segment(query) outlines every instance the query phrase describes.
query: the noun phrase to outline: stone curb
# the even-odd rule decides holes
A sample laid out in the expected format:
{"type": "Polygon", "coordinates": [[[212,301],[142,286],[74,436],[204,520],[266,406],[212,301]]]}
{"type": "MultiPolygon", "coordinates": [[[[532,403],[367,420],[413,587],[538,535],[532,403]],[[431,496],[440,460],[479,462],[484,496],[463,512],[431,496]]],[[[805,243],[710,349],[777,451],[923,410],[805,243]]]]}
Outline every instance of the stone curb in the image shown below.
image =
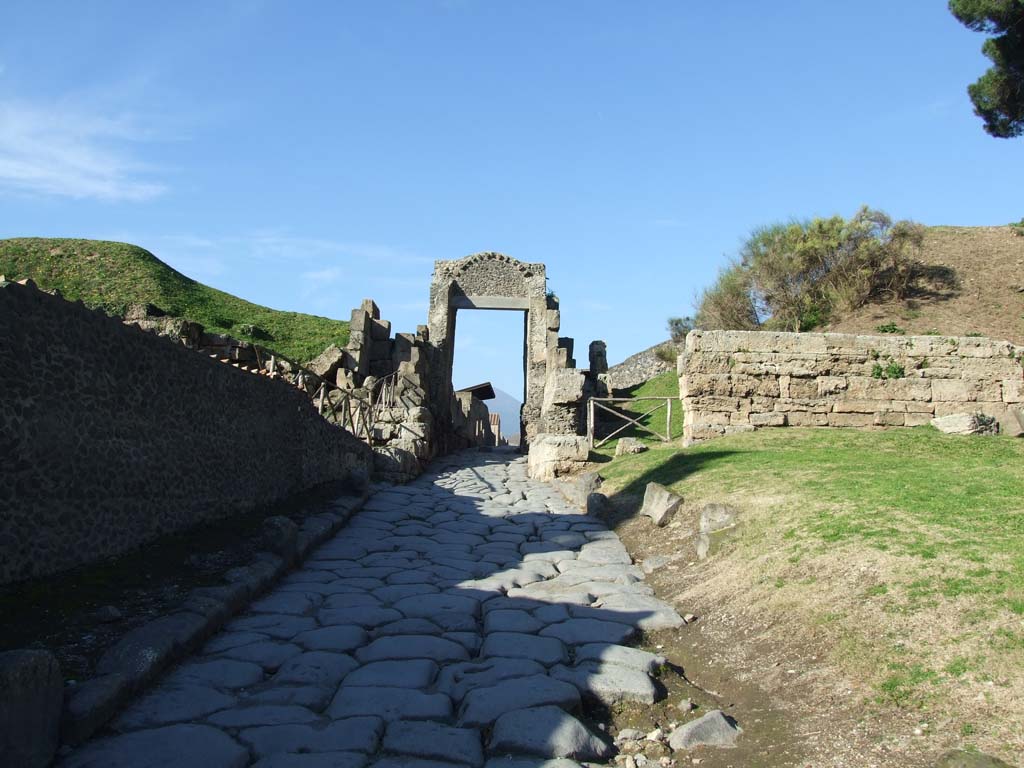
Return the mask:
{"type": "Polygon", "coordinates": [[[309,553],[341,530],[352,515],[362,507],[373,491],[369,488],[357,496],[343,497],[331,503],[332,510],[306,518],[298,530],[293,551],[282,556],[260,551],[254,563],[229,570],[224,576],[225,584],[192,589],[176,612],[159,617],[127,633],[102,656],[97,666],[98,676],[66,690],[60,725],[61,743],[72,747],[82,743],[109,721],[131,698],[152,683],[168,665],[192,652],[286,573],[303,562],[309,553]]]}

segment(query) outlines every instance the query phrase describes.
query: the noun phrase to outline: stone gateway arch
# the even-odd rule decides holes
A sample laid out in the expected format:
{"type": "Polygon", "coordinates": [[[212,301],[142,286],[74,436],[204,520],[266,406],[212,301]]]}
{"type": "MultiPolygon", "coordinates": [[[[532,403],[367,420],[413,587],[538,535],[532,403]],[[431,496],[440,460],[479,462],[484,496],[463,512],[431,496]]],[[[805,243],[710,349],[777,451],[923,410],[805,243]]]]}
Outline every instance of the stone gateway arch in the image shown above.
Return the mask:
{"type": "Polygon", "coordinates": [[[591,366],[589,371],[575,369],[572,338],[559,337],[560,315],[558,298],[547,291],[546,268],[544,264],[523,262],[499,253],[483,252],[455,260],[436,261],[430,290],[428,326],[431,352],[431,400],[440,411],[436,415],[443,424],[449,421],[452,396],[452,374],[457,318],[459,310],[488,310],[519,311],[524,313],[524,391],[520,433],[525,444],[530,446],[539,434],[578,435],[585,429],[583,399],[595,391],[605,389],[606,357],[603,342],[595,342],[590,348],[591,366]]]}

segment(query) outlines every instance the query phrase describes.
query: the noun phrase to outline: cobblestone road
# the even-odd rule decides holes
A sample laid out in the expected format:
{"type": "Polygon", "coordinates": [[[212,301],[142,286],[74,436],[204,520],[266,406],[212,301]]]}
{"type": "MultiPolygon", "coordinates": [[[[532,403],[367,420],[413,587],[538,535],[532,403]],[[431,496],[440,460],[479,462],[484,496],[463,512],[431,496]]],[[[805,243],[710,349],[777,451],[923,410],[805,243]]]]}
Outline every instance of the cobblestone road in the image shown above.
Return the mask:
{"type": "Polygon", "coordinates": [[[579,760],[603,763],[614,755],[607,739],[578,720],[582,696],[605,702],[654,701],[658,691],[650,675],[663,660],[627,645],[639,630],[678,626],[682,621],[671,607],[655,599],[615,534],[596,519],[575,512],[551,485],[527,479],[525,459],[512,453],[472,451],[441,460],[414,483],[377,492],[336,537],[315,551],[305,563],[121,714],[106,732],[64,758],[64,768],[144,768],[148,766],[202,768],[386,768],[575,766],[579,760]]]}

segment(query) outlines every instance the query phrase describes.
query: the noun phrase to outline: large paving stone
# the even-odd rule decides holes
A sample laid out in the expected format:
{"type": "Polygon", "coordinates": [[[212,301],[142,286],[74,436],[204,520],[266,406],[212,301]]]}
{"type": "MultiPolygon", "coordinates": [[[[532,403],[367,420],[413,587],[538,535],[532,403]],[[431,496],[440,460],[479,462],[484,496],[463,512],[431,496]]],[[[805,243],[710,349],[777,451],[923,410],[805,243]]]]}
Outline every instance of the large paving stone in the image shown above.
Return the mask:
{"type": "Polygon", "coordinates": [[[236,697],[196,683],[190,683],[178,685],[165,683],[131,704],[113,723],[114,730],[123,731],[136,730],[197,720],[215,712],[235,705],[237,701],[236,697]]]}
{"type": "Polygon", "coordinates": [[[438,690],[449,695],[456,701],[461,701],[467,692],[475,688],[491,687],[500,681],[518,677],[526,677],[545,674],[545,668],[537,662],[525,659],[492,658],[485,660],[452,664],[443,668],[437,683],[438,690]]]}
{"type": "Polygon", "coordinates": [[[233,632],[240,631],[250,631],[260,633],[275,638],[289,640],[298,634],[316,628],[316,622],[310,617],[270,614],[254,614],[238,618],[229,623],[227,629],[233,632]]]}
{"type": "Polygon", "coordinates": [[[276,684],[286,683],[329,686],[339,684],[342,679],[358,666],[357,662],[348,655],[321,651],[310,651],[294,657],[283,664],[272,680],[276,684]]]}
{"type": "Polygon", "coordinates": [[[547,626],[525,610],[496,610],[487,612],[484,623],[485,632],[491,633],[501,631],[533,634],[547,626]]]}
{"type": "Polygon", "coordinates": [[[195,684],[227,689],[237,689],[253,685],[263,680],[264,672],[261,666],[251,662],[228,659],[218,659],[188,662],[177,667],[167,678],[169,684],[195,684]]]}
{"type": "Polygon", "coordinates": [[[337,686],[307,685],[287,685],[271,685],[260,690],[252,693],[244,700],[246,705],[266,704],[283,705],[297,705],[315,712],[322,712],[334,697],[337,686]]]}
{"type": "Polygon", "coordinates": [[[251,748],[256,755],[261,757],[278,753],[295,752],[358,752],[369,754],[377,750],[385,725],[379,717],[355,717],[333,721],[324,727],[305,725],[283,725],[248,728],[241,731],[238,736],[240,741],[251,748]]]}
{"type": "Polygon", "coordinates": [[[406,659],[429,659],[437,662],[452,661],[463,661],[469,658],[468,653],[462,645],[447,639],[428,635],[395,635],[378,638],[366,646],[357,650],[356,655],[360,662],[406,659]]]}
{"type": "Polygon", "coordinates": [[[186,724],[139,731],[94,741],[72,753],[62,764],[62,768],[198,768],[242,768],[249,764],[249,752],[222,731],[208,726],[186,724]]]}
{"type": "Polygon", "coordinates": [[[304,707],[292,705],[255,704],[241,706],[217,712],[207,718],[208,722],[219,727],[232,728],[241,728],[271,725],[296,724],[307,723],[317,720],[317,716],[312,712],[304,707]]]}
{"type": "MultiPolygon", "coordinates": [[[[404,615],[395,609],[378,606],[359,606],[350,608],[332,609],[321,609],[316,616],[323,625],[351,625],[360,626],[368,629],[402,619],[404,615]]],[[[316,628],[314,623],[309,629],[316,628]]]]}
{"type": "Polygon", "coordinates": [[[438,666],[435,662],[425,659],[410,659],[393,661],[380,661],[369,663],[355,670],[344,678],[344,686],[369,686],[425,689],[431,685],[438,672],[438,666]]]}
{"type": "Polygon", "coordinates": [[[405,688],[363,687],[356,686],[350,687],[342,686],[328,708],[326,713],[332,718],[337,718],[361,716],[376,716],[388,721],[406,719],[420,719],[447,720],[452,714],[451,700],[448,696],[438,693],[432,694],[405,688]]]}
{"type": "Polygon", "coordinates": [[[361,753],[345,752],[331,752],[329,753],[278,753],[261,759],[253,764],[252,768],[364,768],[368,765],[369,757],[361,753]]]}
{"type": "Polygon", "coordinates": [[[546,666],[567,661],[568,655],[565,646],[559,638],[542,637],[520,633],[496,632],[487,635],[480,654],[485,657],[523,658],[533,660],[546,666]]]}
{"type": "Polygon", "coordinates": [[[249,613],[285,614],[302,616],[309,613],[319,601],[314,599],[308,594],[297,592],[276,592],[251,604],[248,608],[249,613]]]}
{"type": "Polygon", "coordinates": [[[458,725],[473,727],[487,727],[506,712],[544,705],[555,705],[561,708],[576,711],[580,705],[580,694],[574,685],[542,675],[503,680],[492,686],[472,689],[465,696],[459,711],[458,725]]]}
{"type": "Polygon", "coordinates": [[[455,728],[430,722],[398,721],[389,723],[384,737],[383,748],[389,752],[421,758],[445,760],[454,763],[460,763],[478,768],[483,765],[484,757],[480,732],[474,729],[455,728]]]}
{"type": "Polygon", "coordinates": [[[634,627],[612,621],[582,618],[574,618],[563,622],[549,626],[540,631],[540,636],[557,638],[567,645],[579,645],[596,642],[615,643],[624,643],[636,635],[637,631],[634,627]]]}
{"type": "Polygon", "coordinates": [[[657,687],[646,672],[627,667],[612,665],[603,665],[598,662],[584,662],[572,667],[558,665],[552,668],[550,673],[552,677],[575,685],[583,696],[599,701],[607,705],[613,705],[626,701],[652,704],[659,698],[657,687]]]}
{"type": "Polygon", "coordinates": [[[574,655],[577,664],[590,661],[627,667],[653,674],[666,663],[665,657],[642,650],[609,643],[592,643],[576,647],[574,655]]]}
{"type": "Polygon", "coordinates": [[[294,642],[309,650],[328,651],[344,653],[364,645],[368,639],[367,633],[362,627],[349,625],[340,625],[316,629],[301,633],[294,638],[294,642]]]}
{"type": "Polygon", "coordinates": [[[610,758],[614,752],[612,747],[573,716],[557,707],[544,706],[507,712],[495,722],[487,750],[492,754],[529,754],[552,758],[569,757],[586,760],[602,760],[610,758]]]}
{"type": "Polygon", "coordinates": [[[302,652],[299,646],[286,642],[263,641],[237,647],[224,651],[221,655],[229,659],[256,663],[268,671],[275,671],[286,661],[302,652]]]}
{"type": "Polygon", "coordinates": [[[452,611],[476,616],[479,611],[479,602],[469,597],[442,593],[419,595],[405,598],[394,603],[394,608],[401,612],[407,617],[429,618],[443,611],[452,611]]]}

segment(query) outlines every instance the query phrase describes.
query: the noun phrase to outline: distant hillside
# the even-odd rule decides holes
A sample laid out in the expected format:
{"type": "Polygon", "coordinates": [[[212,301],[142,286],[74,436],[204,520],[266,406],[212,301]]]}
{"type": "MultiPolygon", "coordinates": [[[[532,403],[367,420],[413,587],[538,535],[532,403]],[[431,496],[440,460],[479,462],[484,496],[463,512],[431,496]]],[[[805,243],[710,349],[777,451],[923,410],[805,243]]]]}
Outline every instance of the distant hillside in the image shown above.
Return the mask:
{"type": "Polygon", "coordinates": [[[952,336],[975,334],[1024,343],[1024,237],[1016,235],[1010,227],[941,227],[928,227],[924,240],[922,258],[925,274],[917,293],[905,301],[868,304],[821,330],[851,333],[876,333],[879,325],[893,323],[910,334],[936,333],[952,336]]]}
{"type": "Polygon", "coordinates": [[[300,362],[307,362],[332,343],[343,345],[348,341],[348,322],[294,312],[280,311],[257,305],[197,282],[176,271],[142,248],[125,243],[72,239],[18,238],[0,241],[0,273],[13,280],[30,278],[46,290],[58,289],[68,300],[80,299],[89,306],[101,308],[112,314],[123,314],[130,304],[151,303],[168,314],[200,323],[208,330],[258,342],[300,362]]]}

